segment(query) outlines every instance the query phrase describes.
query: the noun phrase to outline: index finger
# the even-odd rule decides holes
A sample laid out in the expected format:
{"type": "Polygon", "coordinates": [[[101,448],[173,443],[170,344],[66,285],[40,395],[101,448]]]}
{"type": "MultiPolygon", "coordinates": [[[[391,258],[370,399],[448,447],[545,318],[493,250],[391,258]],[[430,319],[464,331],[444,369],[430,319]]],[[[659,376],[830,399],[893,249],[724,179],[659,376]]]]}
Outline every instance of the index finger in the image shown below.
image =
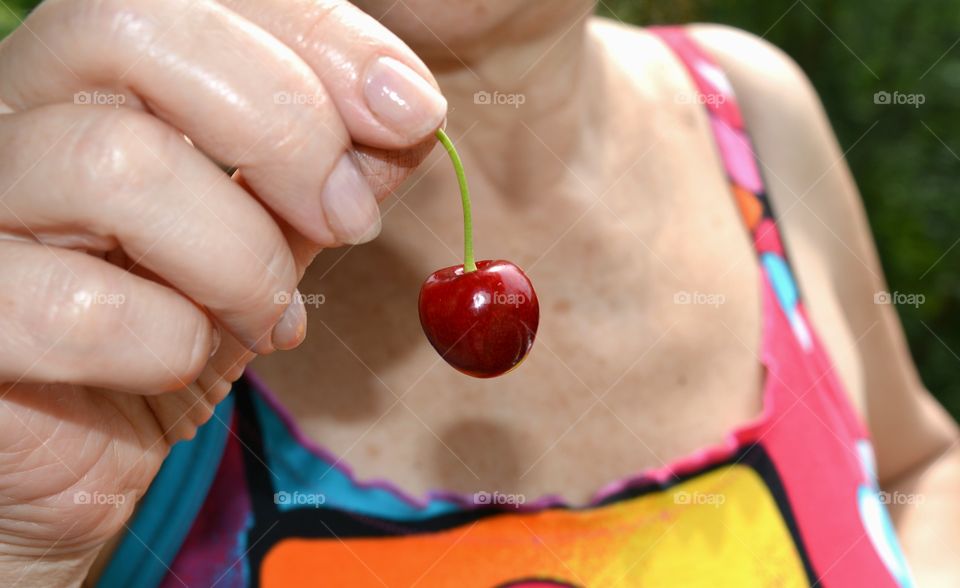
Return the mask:
{"type": "Polygon", "coordinates": [[[114,87],[127,106],[146,105],[152,113],[185,133],[203,151],[221,163],[240,168],[254,193],[271,209],[317,246],[363,243],[377,235],[380,223],[376,200],[350,152],[353,142],[342,118],[314,70],[286,45],[234,12],[210,0],[170,0],[160,3],[149,0],[108,0],[91,3],[48,1],[29,17],[30,30],[18,29],[0,48],[0,99],[16,110],[70,100],[114,87]]]}
{"type": "Polygon", "coordinates": [[[446,115],[447,103],[429,69],[405,43],[373,18],[344,0],[279,0],[267,3],[260,0],[220,0],[223,4],[264,28],[296,52],[319,76],[334,102],[354,142],[382,149],[403,149],[421,141],[440,126],[446,115]]]}

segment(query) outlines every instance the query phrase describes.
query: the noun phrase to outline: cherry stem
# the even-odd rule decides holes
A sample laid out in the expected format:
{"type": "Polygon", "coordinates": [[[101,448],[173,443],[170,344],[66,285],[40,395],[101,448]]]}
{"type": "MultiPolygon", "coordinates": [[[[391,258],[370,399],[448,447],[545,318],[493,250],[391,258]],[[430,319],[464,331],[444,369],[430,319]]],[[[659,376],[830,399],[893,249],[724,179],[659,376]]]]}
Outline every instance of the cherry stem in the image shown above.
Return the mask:
{"type": "Polygon", "coordinates": [[[462,203],[464,224],[464,273],[469,273],[478,270],[474,258],[471,204],[468,186],[462,162],[450,138],[442,129],[438,129],[435,134],[446,150],[452,162],[458,181],[462,203]]]}

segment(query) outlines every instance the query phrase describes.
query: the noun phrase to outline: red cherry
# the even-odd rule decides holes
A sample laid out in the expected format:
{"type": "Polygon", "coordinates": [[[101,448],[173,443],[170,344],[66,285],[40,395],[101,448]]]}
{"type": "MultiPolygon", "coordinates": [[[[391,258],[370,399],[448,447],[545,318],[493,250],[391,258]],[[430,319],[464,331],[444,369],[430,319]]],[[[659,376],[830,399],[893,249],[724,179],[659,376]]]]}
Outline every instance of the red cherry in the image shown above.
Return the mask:
{"type": "Polygon", "coordinates": [[[419,314],[422,327],[430,343],[451,366],[468,375],[480,378],[488,378],[501,375],[513,369],[522,362],[532,347],[539,322],[539,304],[531,281],[519,267],[509,262],[500,260],[485,260],[476,263],[476,270],[465,273],[463,265],[452,266],[437,271],[427,278],[421,289],[419,300],[419,314]]]}
{"type": "Polygon", "coordinates": [[[521,269],[510,262],[499,260],[474,262],[471,207],[468,187],[462,163],[453,143],[443,130],[439,129],[435,134],[450,156],[458,180],[463,210],[464,234],[464,264],[439,270],[427,278],[421,289],[419,301],[419,313],[422,327],[430,343],[450,365],[464,373],[479,378],[495,377],[514,369],[530,352],[539,323],[539,304],[531,282],[521,269]]]}

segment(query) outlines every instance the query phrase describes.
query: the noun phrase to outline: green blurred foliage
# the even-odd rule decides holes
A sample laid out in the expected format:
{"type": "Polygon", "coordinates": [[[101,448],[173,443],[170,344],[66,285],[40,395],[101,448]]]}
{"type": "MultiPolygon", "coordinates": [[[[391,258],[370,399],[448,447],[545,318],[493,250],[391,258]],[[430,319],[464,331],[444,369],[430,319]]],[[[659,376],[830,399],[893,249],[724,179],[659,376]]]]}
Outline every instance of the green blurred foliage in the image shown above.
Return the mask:
{"type": "MultiPolygon", "coordinates": [[[[955,416],[960,416],[960,313],[960,202],[952,192],[960,174],[960,123],[955,107],[960,87],[960,13],[954,0],[687,0],[600,0],[599,13],[636,24],[699,22],[723,22],[762,35],[794,57],[805,70],[820,93],[844,150],[852,148],[847,156],[861,190],[892,292],[924,295],[925,303],[918,306],[900,305],[898,309],[924,381],[955,416]],[[926,100],[921,107],[874,104],[877,91],[923,94],[926,100]]],[[[5,36],[36,2],[25,0],[1,0],[0,5],[0,36],[5,36]]]]}
{"type": "Polygon", "coordinates": [[[0,37],[4,37],[11,31],[18,26],[30,8],[39,2],[19,0],[0,0],[0,37]]]}

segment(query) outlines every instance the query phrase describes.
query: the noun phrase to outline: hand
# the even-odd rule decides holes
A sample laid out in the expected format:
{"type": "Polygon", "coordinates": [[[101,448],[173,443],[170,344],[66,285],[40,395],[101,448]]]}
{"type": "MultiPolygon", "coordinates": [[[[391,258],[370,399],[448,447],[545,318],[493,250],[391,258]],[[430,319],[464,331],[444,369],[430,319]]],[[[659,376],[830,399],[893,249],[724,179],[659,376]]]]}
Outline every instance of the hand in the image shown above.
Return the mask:
{"type": "Polygon", "coordinates": [[[100,547],[120,530],[174,442],[194,435],[254,354],[295,347],[304,337],[306,311],[293,293],[304,269],[322,248],[368,241],[380,231],[378,199],[402,181],[433,146],[432,133],[444,120],[446,104],[428,70],[404,44],[368,16],[341,0],[165,0],[48,0],[0,46],[0,290],[0,494],[0,584],[79,584],[100,547]],[[238,168],[233,179],[221,170],[238,168]]]}

